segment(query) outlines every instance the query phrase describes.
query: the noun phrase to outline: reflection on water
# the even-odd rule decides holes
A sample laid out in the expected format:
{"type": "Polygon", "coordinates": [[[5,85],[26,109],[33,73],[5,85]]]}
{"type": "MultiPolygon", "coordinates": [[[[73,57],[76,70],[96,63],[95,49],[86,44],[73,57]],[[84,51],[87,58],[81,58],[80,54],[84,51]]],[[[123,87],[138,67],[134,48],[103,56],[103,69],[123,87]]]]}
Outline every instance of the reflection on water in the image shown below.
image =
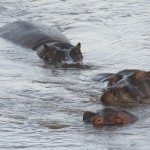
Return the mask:
{"type": "Polygon", "coordinates": [[[43,62],[37,57],[36,53],[29,49],[22,48],[3,39],[0,39],[0,49],[1,53],[0,58],[0,81],[1,85],[0,90],[0,148],[3,149],[55,149],[59,150],[74,149],[95,149],[97,148],[107,150],[124,150],[128,149],[133,150],[149,150],[150,128],[149,107],[143,106],[136,108],[130,108],[129,110],[139,117],[139,121],[132,125],[128,125],[121,127],[113,127],[95,128],[90,125],[84,125],[82,122],[82,116],[84,111],[96,111],[104,107],[99,103],[98,98],[101,94],[103,89],[106,85],[103,83],[98,83],[92,80],[96,74],[106,72],[117,72],[124,69],[140,69],[149,70],[150,56],[149,50],[150,46],[149,40],[150,36],[149,23],[150,4],[149,0],[144,0],[140,1],[136,0],[132,1],[94,0],[92,2],[85,0],[78,1],[74,0],[53,0],[49,1],[45,0],[40,1],[28,0],[30,1],[22,0],[0,0],[0,27],[9,22],[20,20],[25,20],[54,26],[59,29],[74,43],[81,42],[82,51],[84,56],[84,63],[92,67],[88,69],[74,69],[54,68],[45,66],[43,62]]]}

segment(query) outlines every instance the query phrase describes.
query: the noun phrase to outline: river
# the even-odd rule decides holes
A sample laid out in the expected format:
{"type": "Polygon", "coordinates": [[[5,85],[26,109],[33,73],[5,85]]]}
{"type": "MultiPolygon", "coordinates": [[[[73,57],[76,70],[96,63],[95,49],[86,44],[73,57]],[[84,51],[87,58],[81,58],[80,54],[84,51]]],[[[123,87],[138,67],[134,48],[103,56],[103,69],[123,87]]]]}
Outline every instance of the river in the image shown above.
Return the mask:
{"type": "Polygon", "coordinates": [[[24,20],[29,22],[40,23],[54,27],[58,29],[69,38],[74,45],[81,41],[82,51],[84,58],[84,64],[91,66],[91,69],[66,69],[46,67],[36,53],[30,49],[23,48],[0,38],[0,98],[0,149],[7,149],[14,150],[18,149],[33,150],[68,150],[66,149],[75,150],[93,150],[97,149],[102,150],[150,150],[150,111],[149,106],[141,106],[134,108],[128,110],[140,118],[135,124],[129,125],[125,125],[121,127],[109,127],[95,128],[90,125],[85,125],[82,121],[82,116],[85,111],[96,111],[105,107],[98,101],[106,84],[94,82],[92,79],[96,74],[107,72],[117,72],[124,69],[140,69],[148,71],[150,63],[150,0],[122,0],[118,1],[114,0],[30,0],[0,0],[0,27],[7,23],[19,20],[24,20]]]}

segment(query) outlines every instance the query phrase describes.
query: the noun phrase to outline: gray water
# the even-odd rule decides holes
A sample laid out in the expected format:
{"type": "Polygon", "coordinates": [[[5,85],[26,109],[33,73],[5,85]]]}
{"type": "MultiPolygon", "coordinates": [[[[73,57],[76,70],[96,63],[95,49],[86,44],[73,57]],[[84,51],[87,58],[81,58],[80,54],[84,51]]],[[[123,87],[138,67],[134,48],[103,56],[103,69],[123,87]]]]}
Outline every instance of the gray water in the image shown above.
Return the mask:
{"type": "Polygon", "coordinates": [[[18,20],[25,20],[31,22],[44,24],[55,27],[65,34],[74,45],[80,41],[82,44],[82,50],[84,57],[84,63],[92,66],[91,69],[84,70],[72,69],[50,68],[46,67],[43,62],[39,59],[34,51],[20,47],[5,40],[0,38],[0,121],[0,149],[19,149],[36,150],[40,149],[45,150],[64,150],[68,149],[73,150],[93,150],[97,149],[102,150],[150,150],[150,111],[149,106],[143,106],[127,109],[140,118],[134,125],[127,125],[120,127],[111,127],[95,128],[91,125],[85,125],[82,121],[82,116],[85,110],[96,111],[102,109],[104,106],[100,104],[99,99],[106,84],[100,84],[91,80],[97,74],[105,72],[116,72],[125,69],[136,69],[149,70],[150,60],[150,0],[122,0],[118,1],[114,0],[45,0],[0,0],[0,26],[18,20]]]}

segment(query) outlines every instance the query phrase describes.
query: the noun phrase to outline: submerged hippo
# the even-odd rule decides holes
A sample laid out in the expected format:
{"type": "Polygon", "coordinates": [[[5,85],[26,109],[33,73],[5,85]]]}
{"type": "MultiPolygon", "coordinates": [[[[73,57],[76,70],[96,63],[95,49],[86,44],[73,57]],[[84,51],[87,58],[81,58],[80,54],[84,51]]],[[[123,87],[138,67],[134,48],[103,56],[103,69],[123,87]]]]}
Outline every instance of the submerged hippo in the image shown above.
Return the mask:
{"type": "Polygon", "coordinates": [[[117,109],[108,108],[104,108],[104,109],[100,111],[102,112],[96,112],[96,113],[88,111],[86,111],[83,115],[83,122],[86,123],[93,124],[91,125],[98,126],[114,125],[118,125],[129,124],[134,123],[137,119],[137,117],[130,113],[124,110],[119,109],[115,110],[117,109]]]}
{"type": "Polygon", "coordinates": [[[75,46],[73,46],[69,40],[60,32],[57,30],[53,28],[49,28],[45,26],[40,26],[30,23],[23,21],[15,21],[17,22],[10,23],[0,28],[0,37],[2,37],[18,45],[35,50],[36,50],[38,56],[43,59],[45,63],[53,65],[62,64],[65,66],[68,64],[68,66],[80,66],[80,64],[82,64],[83,57],[81,51],[81,44],[79,43],[75,46]]]}
{"type": "Polygon", "coordinates": [[[106,74],[106,79],[104,74],[103,76],[103,81],[108,81],[107,88],[103,93],[101,97],[101,100],[103,104],[110,105],[127,105],[146,104],[150,104],[150,70],[149,72],[138,70],[125,70],[121,71],[116,74],[112,74],[110,75],[106,74]]]}

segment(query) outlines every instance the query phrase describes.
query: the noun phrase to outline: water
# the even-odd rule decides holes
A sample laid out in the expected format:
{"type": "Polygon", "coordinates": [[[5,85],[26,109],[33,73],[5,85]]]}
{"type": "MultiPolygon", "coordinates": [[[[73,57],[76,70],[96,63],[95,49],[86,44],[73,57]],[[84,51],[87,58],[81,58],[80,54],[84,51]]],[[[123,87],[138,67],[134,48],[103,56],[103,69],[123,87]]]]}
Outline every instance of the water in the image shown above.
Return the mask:
{"type": "Polygon", "coordinates": [[[89,149],[92,150],[98,149],[103,150],[149,150],[150,128],[150,111],[149,106],[142,106],[130,109],[128,110],[140,118],[134,125],[126,125],[122,127],[113,127],[95,128],[90,125],[84,125],[82,121],[82,116],[85,110],[96,111],[105,107],[99,103],[98,98],[102,93],[102,89],[107,85],[94,82],[92,79],[96,74],[106,72],[116,72],[125,69],[136,69],[149,70],[150,58],[150,54],[149,50],[150,46],[150,15],[150,0],[128,0],[124,1],[104,0],[71,0],[35,0],[0,0],[0,27],[9,22],[20,20],[24,20],[36,23],[41,23],[55,27],[62,31],[71,41],[75,46],[78,42],[82,42],[82,50],[84,57],[84,63],[93,67],[86,70],[68,69],[49,68],[45,67],[43,62],[39,59],[34,51],[20,47],[0,38],[0,77],[0,145],[0,149],[22,149],[65,150],[67,149],[76,150],[80,149],[85,150],[89,149]]]}

